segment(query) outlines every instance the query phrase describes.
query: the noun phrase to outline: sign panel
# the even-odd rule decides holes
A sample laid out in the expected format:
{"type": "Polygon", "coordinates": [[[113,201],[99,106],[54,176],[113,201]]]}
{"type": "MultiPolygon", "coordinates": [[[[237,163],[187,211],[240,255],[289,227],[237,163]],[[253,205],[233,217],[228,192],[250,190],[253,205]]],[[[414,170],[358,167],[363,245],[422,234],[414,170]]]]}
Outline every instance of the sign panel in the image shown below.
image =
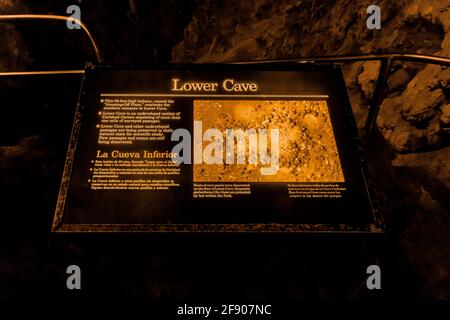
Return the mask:
{"type": "Polygon", "coordinates": [[[381,223],[360,153],[355,125],[340,69],[332,65],[297,65],[291,67],[247,65],[173,65],[159,68],[127,68],[90,65],[86,70],[75,120],[53,226],[54,232],[105,231],[211,231],[252,232],[261,231],[284,232],[381,232],[381,223]]]}

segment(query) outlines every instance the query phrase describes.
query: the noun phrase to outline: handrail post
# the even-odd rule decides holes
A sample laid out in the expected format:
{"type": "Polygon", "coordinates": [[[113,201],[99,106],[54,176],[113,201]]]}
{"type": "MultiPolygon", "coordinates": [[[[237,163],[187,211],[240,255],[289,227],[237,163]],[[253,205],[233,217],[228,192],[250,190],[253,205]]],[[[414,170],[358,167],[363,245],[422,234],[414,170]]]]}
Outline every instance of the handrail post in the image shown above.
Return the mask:
{"type": "Polygon", "coordinates": [[[381,60],[381,64],[376,85],[370,106],[364,129],[364,136],[368,137],[367,136],[372,133],[375,126],[381,105],[385,96],[387,82],[392,64],[393,59],[389,57],[381,60]]]}

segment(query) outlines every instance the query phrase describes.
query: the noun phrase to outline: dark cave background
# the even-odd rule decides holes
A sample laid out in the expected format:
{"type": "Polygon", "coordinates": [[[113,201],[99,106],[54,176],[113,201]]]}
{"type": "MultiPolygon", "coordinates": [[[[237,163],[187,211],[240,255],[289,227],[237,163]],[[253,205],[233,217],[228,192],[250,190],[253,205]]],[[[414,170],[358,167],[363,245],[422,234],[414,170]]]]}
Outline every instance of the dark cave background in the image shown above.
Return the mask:
{"type": "MultiPolygon", "coordinates": [[[[395,64],[390,72],[387,96],[383,103],[375,134],[364,148],[389,233],[385,238],[376,241],[362,237],[238,236],[227,235],[211,236],[162,235],[106,236],[102,235],[68,236],[50,235],[50,229],[81,78],[77,76],[0,78],[0,198],[2,202],[0,232],[0,298],[39,298],[103,296],[129,298],[207,299],[226,298],[267,300],[424,298],[433,299],[450,299],[450,201],[450,153],[449,134],[450,112],[450,69],[443,67],[409,62],[395,64]],[[369,292],[361,287],[365,280],[365,267],[378,262],[383,270],[383,292],[369,292]],[[83,272],[83,291],[74,293],[65,289],[65,268],[70,264],[79,264],[83,272]]],[[[300,57],[320,55],[399,51],[450,56],[450,2],[441,0],[359,1],[272,0],[230,1],[195,0],[63,1],[22,1],[0,0],[0,14],[27,13],[65,14],[68,4],[79,4],[83,21],[93,33],[107,62],[125,64],[146,64],[176,62],[221,62],[300,57]],[[382,9],[382,29],[371,31],[366,28],[366,7],[377,3],[382,9]]],[[[0,23],[0,72],[7,71],[83,68],[85,62],[95,59],[87,39],[78,31],[68,31],[63,23],[0,23]]],[[[378,62],[342,64],[358,127],[362,129],[378,72],[378,62]]]]}

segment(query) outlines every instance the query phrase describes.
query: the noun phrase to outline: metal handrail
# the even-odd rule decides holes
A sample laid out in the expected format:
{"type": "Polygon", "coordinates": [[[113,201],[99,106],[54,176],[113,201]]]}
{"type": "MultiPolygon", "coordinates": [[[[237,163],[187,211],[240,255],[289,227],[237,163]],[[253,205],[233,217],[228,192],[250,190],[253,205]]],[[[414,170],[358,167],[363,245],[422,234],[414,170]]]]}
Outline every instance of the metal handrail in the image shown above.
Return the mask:
{"type": "Polygon", "coordinates": [[[88,28],[78,19],[71,17],[64,16],[58,15],[52,15],[30,14],[18,14],[16,15],[0,15],[0,22],[5,21],[29,20],[39,20],[62,21],[66,21],[74,22],[79,25],[88,37],[95,52],[96,57],[98,62],[100,63],[104,62],[101,54],[99,48],[96,43],[88,28]]]}
{"type": "Polygon", "coordinates": [[[395,61],[396,60],[418,62],[450,66],[450,58],[441,56],[415,54],[397,53],[381,53],[377,54],[367,54],[345,55],[324,56],[314,57],[283,59],[262,60],[239,62],[234,62],[234,64],[266,64],[289,63],[340,63],[347,62],[370,61],[390,60],[395,61]]]}

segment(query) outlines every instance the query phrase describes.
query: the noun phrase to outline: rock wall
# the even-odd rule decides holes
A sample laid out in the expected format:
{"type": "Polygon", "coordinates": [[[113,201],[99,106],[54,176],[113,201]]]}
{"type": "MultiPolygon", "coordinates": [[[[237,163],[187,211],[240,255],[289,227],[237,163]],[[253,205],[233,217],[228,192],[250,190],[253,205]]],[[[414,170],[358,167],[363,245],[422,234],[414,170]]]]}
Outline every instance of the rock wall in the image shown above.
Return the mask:
{"type": "MultiPolygon", "coordinates": [[[[317,1],[296,1],[290,0],[278,1],[264,0],[223,2],[206,0],[201,3],[185,31],[184,40],[173,49],[172,56],[174,62],[221,62],[302,57],[320,55],[404,51],[412,53],[434,54],[448,56],[450,48],[450,9],[447,1],[427,1],[425,5],[420,1],[377,1],[382,9],[382,30],[368,30],[365,23],[367,15],[366,8],[374,1],[328,1],[324,3],[317,1]]],[[[438,66],[427,66],[407,63],[394,65],[389,82],[389,90],[393,96],[401,95],[402,110],[398,114],[411,125],[423,129],[426,120],[433,125],[427,139],[419,141],[405,141],[398,137],[398,131],[406,131],[399,127],[393,135],[389,128],[397,125],[380,122],[380,128],[396,151],[415,151],[428,146],[434,146],[442,141],[437,135],[436,123],[432,121],[435,117],[440,118],[446,111],[445,107],[448,103],[448,71],[438,66]]],[[[364,103],[371,97],[378,70],[378,62],[348,64],[345,71],[346,80],[350,89],[357,87],[359,91],[352,95],[356,102],[360,102],[357,93],[361,93],[364,103]]],[[[388,99],[385,103],[381,118],[383,120],[384,111],[389,112],[393,103],[388,99]]],[[[359,115],[358,103],[354,103],[357,116],[359,115]]],[[[445,115],[441,120],[445,124],[446,119],[445,115]]]]}
{"type": "MultiPolygon", "coordinates": [[[[321,55],[403,51],[414,53],[449,55],[450,45],[450,9],[447,1],[377,1],[382,10],[382,30],[368,30],[366,26],[366,8],[374,1],[297,1],[291,0],[275,1],[271,0],[233,1],[225,2],[206,0],[201,3],[185,31],[184,40],[173,49],[172,56],[174,62],[221,62],[302,57],[321,55]]],[[[389,93],[402,98],[387,99],[381,113],[379,127],[394,150],[401,152],[415,151],[442,145],[442,137],[448,116],[447,106],[449,99],[447,91],[449,74],[443,67],[406,63],[396,63],[389,79],[389,93]],[[392,111],[397,115],[398,121],[393,120],[392,111]],[[408,130],[412,133],[401,135],[408,130]]],[[[371,97],[378,72],[378,62],[354,63],[345,67],[346,82],[352,91],[351,96],[360,126],[366,113],[361,111],[371,97]]]]}
{"type": "MultiPolygon", "coordinates": [[[[122,0],[118,1],[98,0],[94,1],[52,0],[0,0],[0,14],[15,14],[26,13],[67,15],[66,10],[69,5],[78,4],[81,10],[81,19],[90,30],[102,53],[105,61],[111,63],[148,64],[166,62],[170,59],[172,46],[182,39],[182,30],[187,23],[196,4],[196,0],[160,0],[156,1],[136,0],[122,0]]],[[[77,64],[82,68],[86,60],[94,60],[93,50],[86,36],[80,31],[69,31],[65,26],[64,22],[58,23],[49,28],[47,23],[39,23],[33,24],[23,23],[0,24],[0,69],[5,62],[4,70],[18,70],[33,63],[38,68],[43,66],[72,65],[77,64]]]]}
{"type": "MultiPolygon", "coordinates": [[[[30,57],[29,58],[27,47],[21,35],[13,25],[9,24],[0,24],[0,71],[22,70],[25,65],[29,63],[30,57]]],[[[21,4],[17,4],[16,1],[10,0],[0,0],[0,14],[11,14],[19,10],[25,13],[27,12],[27,8],[21,4]]]]}

